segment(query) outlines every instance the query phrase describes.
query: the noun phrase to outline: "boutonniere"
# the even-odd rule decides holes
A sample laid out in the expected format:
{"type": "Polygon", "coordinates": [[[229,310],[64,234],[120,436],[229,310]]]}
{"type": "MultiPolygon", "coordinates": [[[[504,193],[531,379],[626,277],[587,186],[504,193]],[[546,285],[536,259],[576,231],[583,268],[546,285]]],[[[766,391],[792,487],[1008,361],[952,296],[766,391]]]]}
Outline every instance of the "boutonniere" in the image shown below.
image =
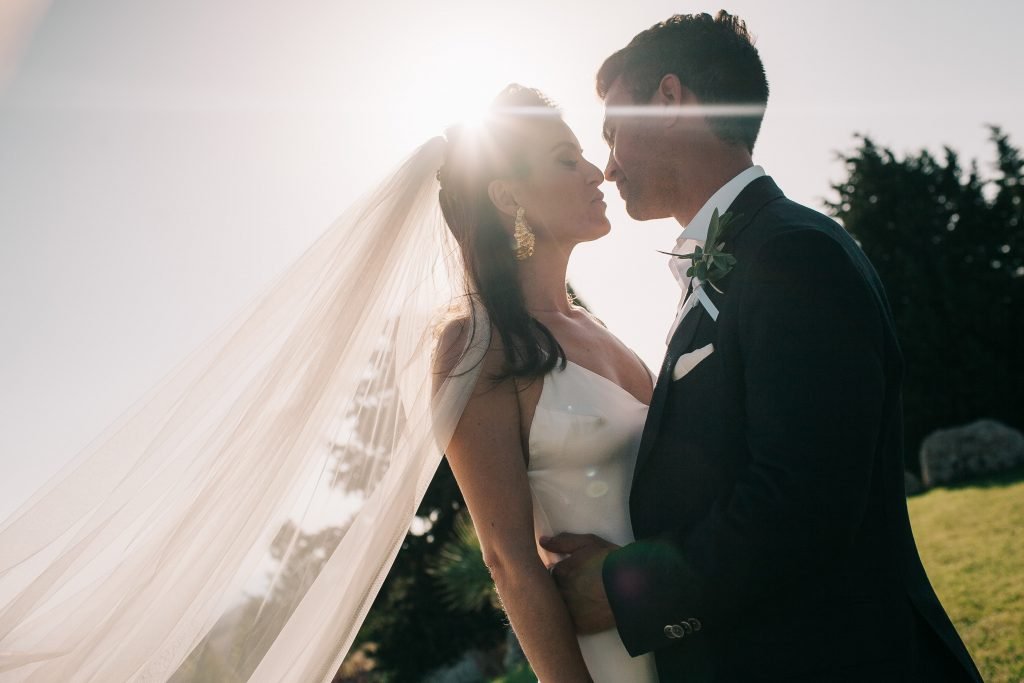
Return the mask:
{"type": "Polygon", "coordinates": [[[697,278],[700,283],[708,284],[718,292],[723,293],[715,284],[729,273],[737,263],[736,257],[724,251],[724,242],[731,227],[739,217],[727,212],[720,216],[716,208],[711,217],[707,238],[704,247],[697,246],[694,252],[687,254],[678,254],[670,252],[660,252],[676,258],[691,260],[692,264],[686,272],[687,276],[697,278]]]}

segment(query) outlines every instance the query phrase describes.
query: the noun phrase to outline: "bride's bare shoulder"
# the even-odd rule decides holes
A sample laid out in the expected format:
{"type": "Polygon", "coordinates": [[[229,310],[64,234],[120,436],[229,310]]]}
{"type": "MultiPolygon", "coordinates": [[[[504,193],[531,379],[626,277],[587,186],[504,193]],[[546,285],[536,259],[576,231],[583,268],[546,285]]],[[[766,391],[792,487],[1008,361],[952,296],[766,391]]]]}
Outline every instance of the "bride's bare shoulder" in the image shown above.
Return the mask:
{"type": "Polygon", "coordinates": [[[485,372],[489,370],[491,375],[499,375],[503,359],[503,348],[500,335],[494,333],[489,325],[470,315],[449,318],[437,327],[435,333],[436,338],[433,359],[433,367],[435,375],[442,380],[455,373],[460,363],[468,356],[483,364],[485,372]]]}

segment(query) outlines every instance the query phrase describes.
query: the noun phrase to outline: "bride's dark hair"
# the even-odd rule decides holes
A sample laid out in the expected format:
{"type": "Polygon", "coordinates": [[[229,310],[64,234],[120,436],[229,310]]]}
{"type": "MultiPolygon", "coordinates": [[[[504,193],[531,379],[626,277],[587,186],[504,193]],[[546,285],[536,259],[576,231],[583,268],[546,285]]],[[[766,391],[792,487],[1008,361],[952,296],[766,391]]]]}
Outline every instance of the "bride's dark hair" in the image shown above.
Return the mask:
{"type": "MultiPolygon", "coordinates": [[[[504,352],[504,369],[495,379],[541,376],[566,363],[565,352],[550,331],[528,313],[518,278],[518,267],[509,233],[503,226],[499,213],[488,194],[488,185],[495,179],[529,176],[530,169],[523,152],[538,120],[562,117],[558,108],[538,90],[512,84],[502,90],[492,103],[485,119],[479,127],[453,126],[445,131],[447,142],[445,162],[437,174],[441,184],[439,203],[445,220],[460,247],[472,296],[478,298],[485,308],[493,328],[500,336],[504,352]]],[[[470,306],[471,329],[475,331],[478,324],[470,306]]]]}

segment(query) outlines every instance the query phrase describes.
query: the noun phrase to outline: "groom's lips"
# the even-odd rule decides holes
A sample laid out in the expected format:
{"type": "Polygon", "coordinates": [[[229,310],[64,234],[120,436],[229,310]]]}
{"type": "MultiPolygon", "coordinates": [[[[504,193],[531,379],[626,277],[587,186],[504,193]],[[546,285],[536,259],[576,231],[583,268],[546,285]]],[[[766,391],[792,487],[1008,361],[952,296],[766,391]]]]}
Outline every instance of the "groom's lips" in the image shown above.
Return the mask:
{"type": "Polygon", "coordinates": [[[604,196],[603,192],[598,191],[597,195],[592,202],[592,203],[603,202],[604,196]]]}

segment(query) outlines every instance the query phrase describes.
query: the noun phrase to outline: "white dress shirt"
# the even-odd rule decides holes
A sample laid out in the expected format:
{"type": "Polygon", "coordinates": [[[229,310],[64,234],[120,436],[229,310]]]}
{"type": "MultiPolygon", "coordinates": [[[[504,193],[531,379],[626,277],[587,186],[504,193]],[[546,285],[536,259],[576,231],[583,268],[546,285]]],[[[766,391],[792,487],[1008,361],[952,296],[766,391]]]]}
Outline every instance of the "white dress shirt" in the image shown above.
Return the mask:
{"type": "MultiPolygon", "coordinates": [[[[704,246],[713,213],[717,209],[720,215],[724,214],[742,191],[754,180],[765,175],[763,168],[756,165],[743,170],[714,193],[684,228],[677,240],[673,253],[681,254],[693,252],[697,246],[704,246]]],[[[692,264],[692,260],[670,257],[669,267],[682,290],[676,317],[666,339],[666,345],[688,311],[692,309],[699,299],[703,285],[698,283],[688,298],[687,294],[691,278],[685,274],[692,264]]]]}

